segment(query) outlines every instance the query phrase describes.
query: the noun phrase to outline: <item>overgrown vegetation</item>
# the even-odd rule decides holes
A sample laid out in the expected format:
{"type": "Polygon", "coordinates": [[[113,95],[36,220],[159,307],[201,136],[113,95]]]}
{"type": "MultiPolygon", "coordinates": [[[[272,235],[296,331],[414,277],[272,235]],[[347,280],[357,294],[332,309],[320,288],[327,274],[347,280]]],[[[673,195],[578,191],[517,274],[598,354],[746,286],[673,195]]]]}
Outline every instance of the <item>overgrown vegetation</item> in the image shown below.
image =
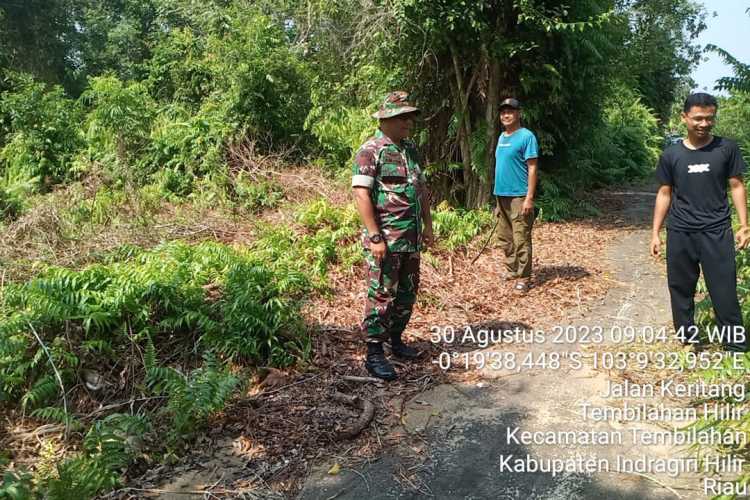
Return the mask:
{"type": "MultiPolygon", "coordinates": [[[[186,439],[230,397],[239,380],[229,369],[232,363],[283,366],[307,355],[309,345],[300,322],[297,300],[311,285],[305,274],[277,265],[274,269],[251,251],[235,250],[213,242],[196,245],[170,243],[148,251],[137,252],[125,260],[91,266],[79,271],[50,267],[28,283],[6,285],[0,311],[5,319],[0,325],[0,402],[19,401],[24,411],[39,419],[57,421],[75,429],[83,428],[78,416],[83,407],[95,405],[97,400],[115,392],[132,398],[163,396],[168,400],[163,412],[171,419],[168,444],[186,439]],[[110,379],[117,372],[128,380],[110,379]],[[165,365],[170,360],[183,368],[165,365]],[[183,359],[173,360],[174,352],[183,359]]],[[[59,481],[66,481],[68,469],[76,480],[99,474],[109,474],[109,479],[94,482],[98,487],[111,486],[128,459],[122,441],[127,435],[118,437],[117,457],[99,445],[113,416],[90,427],[84,440],[84,454],[58,466],[59,481]]],[[[75,483],[67,483],[67,495],[77,492],[75,483]]],[[[50,493],[63,484],[49,483],[50,493]]]]}
{"type": "Polygon", "coordinates": [[[27,5],[4,7],[5,76],[0,87],[0,143],[4,218],[16,217],[23,207],[19,185],[33,178],[38,190],[85,174],[96,163],[116,181],[156,182],[179,197],[192,193],[196,179],[222,170],[228,143],[249,137],[266,151],[293,148],[297,158],[313,156],[337,171],[346,166],[354,150],[374,128],[368,112],[388,89],[409,87],[429,118],[417,135],[427,163],[435,165],[433,188],[453,203],[472,208],[486,203],[493,174],[494,141],[499,133],[496,104],[505,95],[517,95],[525,104],[525,122],[540,137],[547,183],[555,183],[545,200],[565,198],[548,214],[568,215],[579,190],[643,173],[652,163],[653,136],[659,120],[667,120],[671,103],[699,53],[690,41],[704,28],[701,10],[688,0],[595,2],[579,0],[563,8],[544,0],[495,2],[438,6],[431,2],[396,2],[383,7],[357,0],[328,6],[266,0],[250,6],[241,1],[196,3],[173,0],[148,0],[141,2],[80,2],[74,6],[66,0],[38,0],[27,5]],[[56,33],[33,31],[51,22],[56,33]],[[42,53],[32,64],[23,57],[35,51],[42,53]],[[15,23],[24,19],[37,19],[21,30],[15,23]],[[57,37],[55,43],[29,42],[57,37]]]}
{"type": "MultiPolygon", "coordinates": [[[[172,453],[242,388],[248,370],[261,365],[286,366],[309,355],[310,345],[299,312],[306,295],[328,293],[330,267],[348,273],[363,260],[355,207],[320,198],[298,202],[295,191],[270,172],[284,164],[320,165],[334,178],[347,177],[353,152],[376,126],[369,115],[387,90],[408,88],[424,112],[416,137],[436,200],[435,225],[439,252],[462,251],[494,222],[486,206],[490,190],[499,98],[514,94],[524,102],[525,124],[541,138],[543,183],[538,202],[544,218],[556,221],[591,209],[578,195],[589,188],[623,182],[645,174],[654,163],[664,117],[698,53],[691,40],[703,29],[702,10],[689,0],[575,0],[565,7],[548,0],[448,2],[401,0],[384,4],[361,0],[330,2],[215,0],[35,0],[0,5],[0,229],[3,233],[0,286],[0,406],[60,426],[78,451],[65,455],[49,440],[34,471],[8,470],[0,484],[0,498],[88,498],[117,484],[124,468],[145,453],[172,453]],[[209,225],[172,231],[168,227],[214,214],[243,227],[243,246],[201,240],[209,225]],[[96,413],[99,404],[138,401],[135,409],[96,413]],[[155,434],[168,436],[164,447],[142,441],[155,434]],[[280,218],[266,217],[270,209],[279,210],[280,218]],[[276,158],[271,167],[258,158],[276,158]]],[[[721,111],[740,127],[745,106],[728,104],[721,111]]]]}
{"type": "Polygon", "coordinates": [[[742,92],[734,92],[729,98],[720,98],[717,124],[715,132],[719,135],[731,138],[737,141],[743,154],[745,161],[750,163],[750,93],[742,92]]]}
{"type": "MultiPolygon", "coordinates": [[[[740,144],[746,159],[750,140],[750,131],[741,117],[747,115],[747,94],[736,93],[730,97],[722,99],[720,103],[721,116],[717,123],[716,132],[736,139],[740,144]]],[[[709,383],[747,384],[747,374],[750,369],[750,357],[746,353],[736,364],[731,357],[727,358],[721,366],[697,371],[695,376],[709,383]]],[[[737,289],[742,315],[743,323],[748,331],[747,325],[750,325],[750,255],[745,249],[736,253],[737,279],[737,289]]],[[[699,420],[695,425],[701,429],[715,429],[722,434],[728,432],[746,432],[750,423],[750,413],[745,412],[740,419],[711,417],[707,416],[699,420]]],[[[704,282],[700,281],[698,290],[705,295],[696,305],[696,322],[706,342],[705,333],[717,327],[715,315],[711,299],[704,282]]],[[[744,456],[747,450],[738,443],[713,447],[694,445],[694,452],[699,456],[710,454],[744,456]]],[[[727,404],[734,408],[747,408],[747,400],[728,398],[717,402],[727,404]]],[[[750,479],[750,472],[743,472],[734,480],[739,484],[746,484],[750,479]]],[[[722,500],[733,500],[737,495],[726,495],[717,497],[722,500]]],[[[737,228],[738,223],[737,214],[733,210],[733,225],[737,228]]]]}
{"type": "MultiPolygon", "coordinates": [[[[747,92],[748,87],[748,67],[742,64],[727,53],[714,47],[733,67],[736,76],[719,79],[717,87],[731,90],[731,95],[720,99],[716,133],[737,140],[746,162],[750,159],[750,106],[750,96],[747,92]]],[[[750,325],[750,254],[746,251],[738,251],[736,256],[737,276],[737,288],[744,325],[750,325]]],[[[747,383],[747,373],[750,368],[750,360],[746,354],[740,368],[727,360],[721,368],[702,370],[696,375],[708,382],[747,383]]],[[[750,423],[750,414],[745,413],[740,419],[703,418],[695,425],[707,429],[716,429],[719,433],[742,431],[746,432],[750,423]]],[[[705,298],[696,304],[696,322],[703,331],[717,327],[710,296],[706,293],[705,298]]],[[[724,455],[744,456],[745,450],[739,445],[728,445],[712,449],[705,447],[695,447],[695,451],[699,456],[709,453],[724,455]]],[[[746,408],[747,401],[731,399],[718,402],[728,404],[735,408],[746,408]]],[[[750,473],[744,472],[735,480],[739,484],[746,484],[750,479],[750,473]]],[[[723,495],[721,500],[736,498],[736,495],[723,495]]],[[[737,226],[736,212],[733,212],[733,224],[737,226]]],[[[703,293],[708,292],[703,285],[703,293]]]]}
{"type": "MultiPolygon", "coordinates": [[[[37,469],[30,492],[50,498],[85,498],[116,485],[125,467],[144,452],[143,438],[160,431],[169,438],[161,444],[149,445],[150,453],[171,453],[193,434],[241,388],[249,367],[287,366],[310,355],[310,345],[299,312],[305,296],[314,290],[324,294],[328,288],[327,269],[332,263],[348,270],[361,261],[358,217],[353,207],[338,208],[321,199],[299,205],[294,213],[295,227],[258,226],[257,239],[245,249],[210,241],[198,244],[169,242],[149,250],[128,244],[100,256],[99,263],[75,270],[50,265],[37,269],[34,279],[4,284],[0,304],[0,405],[20,401],[19,409],[33,418],[63,425],[69,435],[82,438],[81,452],[50,466],[47,476],[37,469]],[[158,401],[133,414],[98,415],[90,411],[103,401],[158,401]],[[113,424],[133,426],[131,432],[106,426],[113,424]],[[138,449],[130,449],[133,440],[139,441],[138,449]]],[[[105,224],[123,201],[116,192],[101,188],[92,199],[73,200],[65,218],[84,224],[105,224]]],[[[8,487],[26,488],[23,472],[7,477],[8,487]]]]}
{"type": "Polygon", "coordinates": [[[490,211],[453,209],[445,203],[439,205],[433,215],[434,232],[439,249],[444,249],[450,252],[466,248],[470,242],[484,230],[492,225],[494,221],[494,216],[490,211]]]}

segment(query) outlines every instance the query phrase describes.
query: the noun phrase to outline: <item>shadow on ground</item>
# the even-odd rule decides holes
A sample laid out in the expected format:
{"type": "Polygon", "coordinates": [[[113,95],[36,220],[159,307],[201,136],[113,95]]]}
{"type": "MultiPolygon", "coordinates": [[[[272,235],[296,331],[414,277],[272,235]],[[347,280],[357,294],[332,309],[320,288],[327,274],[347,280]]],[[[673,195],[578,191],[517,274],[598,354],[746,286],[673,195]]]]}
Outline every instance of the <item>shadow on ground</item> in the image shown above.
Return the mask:
{"type": "Polygon", "coordinates": [[[559,279],[565,281],[577,281],[590,275],[590,272],[586,269],[580,266],[541,266],[534,272],[533,282],[535,286],[540,286],[551,280],[559,279]]]}

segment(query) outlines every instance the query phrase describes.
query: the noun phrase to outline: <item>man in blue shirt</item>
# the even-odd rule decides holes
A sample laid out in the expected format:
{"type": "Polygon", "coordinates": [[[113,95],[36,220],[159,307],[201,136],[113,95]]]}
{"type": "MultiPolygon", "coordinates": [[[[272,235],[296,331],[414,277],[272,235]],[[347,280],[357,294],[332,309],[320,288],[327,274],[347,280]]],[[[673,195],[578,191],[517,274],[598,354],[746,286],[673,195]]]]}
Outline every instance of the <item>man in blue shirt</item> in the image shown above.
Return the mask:
{"type": "Polygon", "coordinates": [[[495,155],[496,159],[494,191],[497,203],[496,214],[499,218],[498,238],[505,253],[505,277],[509,280],[517,280],[514,289],[520,293],[528,290],[532,264],[532,247],[531,232],[535,215],[534,204],[537,183],[538,145],[535,135],[529,130],[521,126],[520,117],[520,103],[515,97],[503,100],[500,106],[500,120],[505,130],[499,137],[495,155]]]}

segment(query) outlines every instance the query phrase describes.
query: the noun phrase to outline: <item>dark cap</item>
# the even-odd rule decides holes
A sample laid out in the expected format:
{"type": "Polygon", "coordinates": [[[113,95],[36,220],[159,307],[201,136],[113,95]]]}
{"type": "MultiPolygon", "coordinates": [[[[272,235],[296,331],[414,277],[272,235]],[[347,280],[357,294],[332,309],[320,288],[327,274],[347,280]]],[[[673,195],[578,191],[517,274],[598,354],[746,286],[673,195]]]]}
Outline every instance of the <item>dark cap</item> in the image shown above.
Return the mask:
{"type": "Polygon", "coordinates": [[[507,98],[501,102],[499,108],[501,109],[504,107],[510,107],[515,109],[519,109],[521,108],[521,104],[520,103],[517,99],[513,98],[507,98]]]}

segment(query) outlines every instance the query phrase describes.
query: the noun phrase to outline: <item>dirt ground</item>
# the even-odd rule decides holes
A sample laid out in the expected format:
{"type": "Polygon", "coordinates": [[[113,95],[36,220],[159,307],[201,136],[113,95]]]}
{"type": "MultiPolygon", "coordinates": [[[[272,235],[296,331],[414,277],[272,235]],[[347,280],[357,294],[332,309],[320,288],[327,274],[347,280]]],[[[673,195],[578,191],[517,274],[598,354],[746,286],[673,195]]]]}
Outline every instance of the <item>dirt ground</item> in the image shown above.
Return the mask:
{"type": "MultiPolygon", "coordinates": [[[[328,464],[321,465],[309,476],[300,498],[306,499],[405,498],[482,499],[632,499],[705,498],[697,475],[636,474],[623,472],[564,473],[504,471],[500,464],[503,456],[546,458],[579,456],[605,458],[612,464],[619,458],[686,456],[686,450],[671,446],[645,446],[628,443],[607,445],[576,445],[518,444],[507,439],[507,430],[519,427],[522,431],[583,430],[622,430],[626,435],[630,428],[657,430],[658,425],[641,422],[592,422],[583,420],[580,408],[584,402],[597,406],[622,404],[626,399],[615,401],[602,398],[609,382],[632,376],[625,370],[598,370],[585,366],[579,369],[480,370],[482,382],[442,384],[407,403],[404,421],[405,437],[400,446],[365,466],[333,475],[327,473],[328,464]]],[[[611,285],[603,301],[581,316],[576,308],[559,324],[576,326],[578,332],[598,326],[609,332],[613,327],[664,326],[669,320],[668,298],[662,265],[646,254],[650,234],[648,218],[654,197],[648,192],[628,191],[618,195],[625,202],[616,219],[620,228],[608,244],[603,260],[605,273],[611,285]]],[[[578,343],[552,345],[512,346],[521,355],[526,353],[586,351],[588,346],[578,343]]],[[[681,405],[687,402],[648,400],[649,404],[681,405]]]]}
{"type": "MultiPolygon", "coordinates": [[[[592,355],[619,349],[609,336],[601,345],[572,342],[518,343],[484,346],[475,341],[433,342],[434,332],[455,332],[514,329],[558,332],[569,326],[574,332],[664,326],[669,323],[668,297],[662,263],[647,256],[653,189],[640,187],[600,196],[601,216],[564,224],[541,223],[534,228],[534,286],[525,296],[516,295],[500,275],[500,249],[492,245],[472,264],[483,239],[460,255],[430,254],[423,258],[420,298],[405,336],[425,353],[421,363],[396,365],[400,379],[390,384],[355,380],[364,376],[362,343],[356,328],[363,308],[363,270],[337,270],[331,278],[332,294],[311,304],[306,311],[308,323],[316,326],[311,363],[292,372],[272,372],[267,383],[259,384],[213,421],[210,429],[177,464],[153,469],[137,476],[107,498],[253,498],[350,499],[421,498],[466,499],[631,499],[704,498],[698,475],[645,474],[622,472],[508,472],[500,464],[507,455],[539,459],[593,457],[615,463],[618,458],[687,456],[675,446],[518,444],[507,438],[508,431],[620,431],[626,436],[634,429],[659,430],[655,423],[582,420],[582,404],[607,407],[645,401],[603,397],[610,383],[662,376],[651,372],[593,369],[592,355]],[[475,362],[494,360],[498,353],[524,359],[555,356],[563,365],[577,353],[585,360],[580,367],[527,366],[519,369],[474,366],[475,362]],[[374,420],[353,439],[342,438],[359,418],[359,409],[336,402],[335,393],[353,394],[374,404],[374,420]],[[453,363],[448,371],[440,368],[439,361],[453,363]],[[471,367],[459,366],[469,359],[471,367]]],[[[686,406],[688,401],[646,400],[647,405],[686,406]]]]}

